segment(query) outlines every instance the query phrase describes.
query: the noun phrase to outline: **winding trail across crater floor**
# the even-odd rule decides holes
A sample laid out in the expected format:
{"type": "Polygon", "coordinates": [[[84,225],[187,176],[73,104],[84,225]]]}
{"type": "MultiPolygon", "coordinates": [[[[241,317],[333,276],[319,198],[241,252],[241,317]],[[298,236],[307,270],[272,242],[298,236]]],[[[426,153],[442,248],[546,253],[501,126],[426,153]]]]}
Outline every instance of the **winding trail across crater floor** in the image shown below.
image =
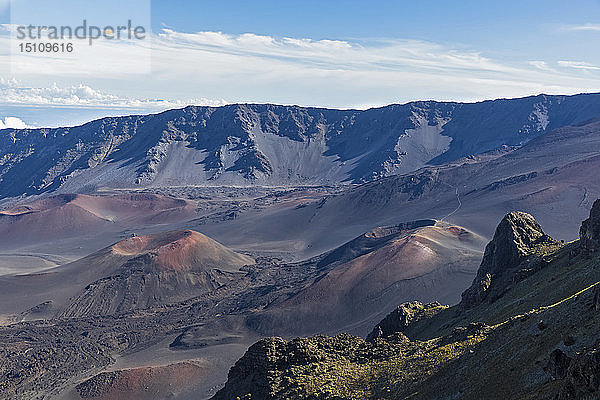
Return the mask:
{"type": "Polygon", "coordinates": [[[443,222],[448,218],[458,212],[462,206],[462,202],[461,201],[459,192],[458,187],[457,187],[447,184],[449,186],[455,189],[455,192],[457,200],[458,205],[457,206],[454,210],[445,216],[440,219],[440,221],[444,221],[443,222]]]}

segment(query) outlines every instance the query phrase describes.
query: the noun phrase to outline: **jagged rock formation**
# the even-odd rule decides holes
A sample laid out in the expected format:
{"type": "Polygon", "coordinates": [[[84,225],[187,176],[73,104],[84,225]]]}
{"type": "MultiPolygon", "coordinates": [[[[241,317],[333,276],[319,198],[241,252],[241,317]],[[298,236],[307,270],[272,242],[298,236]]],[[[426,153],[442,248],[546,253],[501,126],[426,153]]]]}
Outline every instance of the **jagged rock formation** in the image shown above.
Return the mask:
{"type": "Polygon", "coordinates": [[[378,339],[384,338],[394,333],[402,332],[412,324],[423,318],[429,318],[441,310],[447,308],[438,302],[426,304],[417,301],[402,304],[395,310],[386,316],[373,330],[366,338],[367,342],[372,342],[378,339]]]}
{"type": "Polygon", "coordinates": [[[590,252],[594,252],[600,249],[600,200],[596,200],[590,212],[590,217],[583,222],[580,231],[580,238],[581,248],[590,252]]]}
{"type": "Polygon", "coordinates": [[[560,245],[560,244],[544,233],[540,225],[529,214],[521,212],[510,212],[499,224],[492,240],[486,247],[481,265],[471,287],[462,294],[461,306],[466,309],[479,305],[485,300],[492,302],[498,298],[515,282],[543,267],[544,263],[542,256],[560,245]]]}
{"type": "Polygon", "coordinates": [[[365,362],[370,359],[385,359],[399,352],[419,351],[421,346],[410,342],[400,334],[389,340],[385,345],[377,347],[359,338],[346,334],[341,334],[333,337],[319,336],[308,338],[299,338],[289,341],[279,338],[270,338],[264,339],[251,346],[243,357],[229,371],[227,384],[213,398],[214,400],[245,399],[274,400],[286,398],[302,398],[305,384],[317,390],[320,395],[309,397],[316,399],[350,400],[356,396],[333,394],[339,391],[334,388],[336,378],[340,365],[365,362]],[[296,380],[303,383],[295,385],[296,380]]]}
{"type": "Polygon", "coordinates": [[[561,371],[563,380],[563,384],[559,394],[556,400],[569,400],[591,398],[596,398],[600,392],[600,351],[597,348],[584,351],[571,358],[563,355],[563,366],[561,371]],[[567,366],[566,370],[563,368],[567,366]]]}
{"type": "Polygon", "coordinates": [[[550,353],[547,367],[550,374],[554,379],[563,379],[565,378],[570,364],[573,359],[570,357],[561,350],[557,348],[550,353]]]}
{"type": "Polygon", "coordinates": [[[470,104],[425,101],[365,110],[338,110],[264,104],[242,104],[219,107],[188,107],[154,115],[105,118],[72,128],[7,130],[0,131],[0,191],[2,198],[41,193],[61,188],[64,193],[92,191],[101,186],[114,188],[190,184],[314,184],[367,181],[389,175],[414,171],[428,163],[442,163],[502,147],[520,145],[550,130],[586,121],[600,114],[600,95],[556,96],[541,95],[519,99],[490,101],[470,104]]]}

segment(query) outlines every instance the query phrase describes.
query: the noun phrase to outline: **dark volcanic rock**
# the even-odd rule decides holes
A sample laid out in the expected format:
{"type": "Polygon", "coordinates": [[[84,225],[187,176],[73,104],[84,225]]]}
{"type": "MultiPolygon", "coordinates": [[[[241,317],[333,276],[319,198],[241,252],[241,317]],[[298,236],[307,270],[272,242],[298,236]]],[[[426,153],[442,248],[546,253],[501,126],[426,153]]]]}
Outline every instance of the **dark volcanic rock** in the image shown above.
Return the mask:
{"type": "Polygon", "coordinates": [[[377,339],[384,338],[394,333],[402,332],[410,325],[425,317],[433,315],[446,307],[437,302],[426,304],[416,301],[413,302],[405,303],[397,307],[398,308],[386,316],[372,331],[366,338],[367,341],[372,342],[377,339]]]}
{"type": "Polygon", "coordinates": [[[480,304],[486,300],[493,301],[499,297],[516,281],[523,279],[545,265],[542,256],[549,250],[554,249],[560,244],[543,232],[542,228],[531,215],[523,212],[511,212],[505,216],[498,226],[492,240],[486,247],[481,265],[471,287],[462,294],[461,307],[468,309],[480,304]]]}
{"type": "Polygon", "coordinates": [[[332,337],[322,335],[306,338],[297,338],[289,341],[276,337],[262,339],[250,347],[246,353],[229,371],[227,384],[211,399],[215,400],[246,399],[273,400],[306,398],[316,400],[348,400],[356,398],[337,393],[330,385],[336,379],[341,368],[352,363],[365,364],[395,357],[406,352],[411,353],[421,349],[422,344],[412,342],[402,334],[393,335],[375,344],[365,342],[362,338],[343,333],[332,337]],[[306,397],[303,393],[305,385],[321,388],[319,395],[306,397]],[[324,367],[318,375],[318,379],[314,381],[315,370],[324,367]]]}
{"type": "Polygon", "coordinates": [[[560,349],[556,349],[550,353],[548,364],[548,371],[554,379],[561,379],[565,377],[567,373],[567,371],[572,359],[568,356],[560,349]]]}
{"type": "Polygon", "coordinates": [[[580,244],[583,249],[590,252],[594,252],[600,249],[600,198],[594,202],[594,203],[590,213],[590,217],[583,222],[580,231],[580,244]]]}
{"type": "Polygon", "coordinates": [[[301,346],[296,343],[296,353],[290,354],[290,358],[287,357],[288,352],[288,342],[280,338],[266,338],[252,345],[245,354],[231,369],[228,375],[228,384],[216,394],[215,399],[230,399],[242,395],[247,395],[246,391],[251,390],[252,398],[263,399],[274,399],[275,394],[272,389],[277,383],[272,375],[272,371],[284,369],[292,363],[316,361],[320,359],[318,354],[312,352],[310,348],[301,346]]]}
{"type": "Polygon", "coordinates": [[[597,348],[592,350],[585,351],[575,356],[570,363],[564,379],[563,385],[557,398],[558,400],[594,398],[600,393],[600,352],[597,348]]]}
{"type": "Polygon", "coordinates": [[[110,372],[104,372],[97,375],[77,385],[76,388],[77,391],[82,398],[96,398],[100,397],[108,391],[113,385],[116,379],[118,379],[121,373],[120,371],[112,371],[110,372]]]}

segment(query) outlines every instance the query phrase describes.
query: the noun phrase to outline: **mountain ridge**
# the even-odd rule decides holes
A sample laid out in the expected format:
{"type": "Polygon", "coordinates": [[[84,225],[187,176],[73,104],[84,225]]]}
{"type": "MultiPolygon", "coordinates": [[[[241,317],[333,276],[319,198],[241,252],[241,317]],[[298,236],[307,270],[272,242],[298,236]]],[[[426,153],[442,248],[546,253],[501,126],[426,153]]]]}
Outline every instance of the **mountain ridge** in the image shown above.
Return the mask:
{"type": "Polygon", "coordinates": [[[218,107],[189,106],[156,114],[105,118],[70,128],[8,129],[0,131],[0,193],[5,197],[38,194],[61,189],[62,193],[92,191],[100,187],[131,188],[185,184],[232,184],[236,185],[365,182],[381,177],[413,171],[427,164],[439,164],[496,149],[504,145],[520,145],[550,130],[591,120],[600,116],[600,94],[582,94],[571,96],[552,96],[544,95],[470,103],[420,101],[365,110],[344,110],[263,104],[237,104],[218,107]]]}

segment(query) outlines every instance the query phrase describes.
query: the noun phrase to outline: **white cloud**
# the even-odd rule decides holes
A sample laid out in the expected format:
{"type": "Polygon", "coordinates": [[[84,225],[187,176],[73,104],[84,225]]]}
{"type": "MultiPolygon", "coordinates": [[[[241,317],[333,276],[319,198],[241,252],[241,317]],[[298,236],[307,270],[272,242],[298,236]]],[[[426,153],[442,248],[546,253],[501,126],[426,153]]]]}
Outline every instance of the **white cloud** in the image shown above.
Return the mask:
{"type": "Polygon", "coordinates": [[[16,87],[19,85],[19,81],[14,78],[8,78],[0,77],[0,88],[5,88],[16,87]]]}
{"type": "Polygon", "coordinates": [[[600,32],[600,24],[596,24],[586,23],[588,24],[570,26],[566,28],[567,30],[576,31],[585,31],[600,32]]]}
{"type": "Polygon", "coordinates": [[[191,104],[217,106],[228,104],[225,100],[214,100],[203,98],[194,98],[183,100],[153,99],[144,99],[118,96],[81,84],[73,86],[62,87],[54,83],[48,87],[30,87],[24,86],[14,79],[0,78],[0,103],[9,105],[46,106],[71,106],[94,107],[129,108],[147,109],[152,110],[179,107],[191,104]]]}
{"type": "Polygon", "coordinates": [[[593,71],[600,70],[600,67],[593,64],[587,62],[577,61],[566,61],[562,60],[557,62],[560,66],[565,67],[583,70],[593,71]]]}
{"type": "MultiPolygon", "coordinates": [[[[365,107],[421,99],[470,101],[502,97],[514,97],[542,93],[570,94],[600,90],[600,81],[590,74],[597,66],[583,62],[544,60],[496,60],[477,50],[453,47],[425,41],[396,39],[348,40],[316,40],[308,38],[276,37],[249,33],[238,35],[216,32],[184,33],[166,29],[152,36],[152,70],[150,74],[124,75],[117,70],[72,65],[60,55],[41,55],[37,58],[12,58],[13,74],[0,79],[0,104],[121,108],[152,111],[192,104],[221,105],[230,102],[267,102],[336,107],[365,107]]],[[[119,50],[123,57],[133,59],[147,52],[148,42],[123,42],[119,50]]],[[[92,46],[95,57],[107,57],[109,53],[100,40],[92,46]]],[[[0,71],[8,71],[11,64],[8,56],[0,54],[0,71]]],[[[8,35],[0,33],[0,41],[8,41],[8,35]]]]}
{"type": "Polygon", "coordinates": [[[538,60],[532,60],[534,61],[529,61],[529,64],[541,70],[546,71],[552,71],[552,67],[551,69],[547,62],[538,60]]]}
{"type": "Polygon", "coordinates": [[[363,43],[334,40],[314,40],[306,38],[277,38],[252,34],[233,35],[217,32],[182,33],[165,28],[153,43],[155,52],[165,50],[188,56],[198,56],[204,54],[220,55],[224,57],[242,57],[255,61],[293,63],[299,65],[327,70],[385,70],[405,68],[421,68],[437,70],[474,70],[500,72],[509,72],[514,69],[494,62],[476,51],[448,49],[435,43],[413,40],[374,40],[363,43]]]}
{"type": "Polygon", "coordinates": [[[279,38],[251,34],[235,35],[218,32],[183,33],[164,29],[153,42],[153,74],[159,80],[200,80],[208,87],[214,86],[225,91],[228,98],[238,101],[241,93],[259,93],[264,96],[258,100],[317,105],[355,107],[365,104],[382,104],[426,98],[469,101],[500,97],[514,97],[542,93],[554,93],[569,94],[599,90],[600,82],[573,70],[555,70],[544,60],[531,61],[525,60],[497,61],[473,49],[454,48],[435,43],[415,40],[391,39],[352,41],[313,40],[305,38],[279,38]]]}
{"type": "Polygon", "coordinates": [[[15,117],[5,117],[4,120],[0,119],[0,129],[19,129],[32,128],[19,118],[15,117]]]}

